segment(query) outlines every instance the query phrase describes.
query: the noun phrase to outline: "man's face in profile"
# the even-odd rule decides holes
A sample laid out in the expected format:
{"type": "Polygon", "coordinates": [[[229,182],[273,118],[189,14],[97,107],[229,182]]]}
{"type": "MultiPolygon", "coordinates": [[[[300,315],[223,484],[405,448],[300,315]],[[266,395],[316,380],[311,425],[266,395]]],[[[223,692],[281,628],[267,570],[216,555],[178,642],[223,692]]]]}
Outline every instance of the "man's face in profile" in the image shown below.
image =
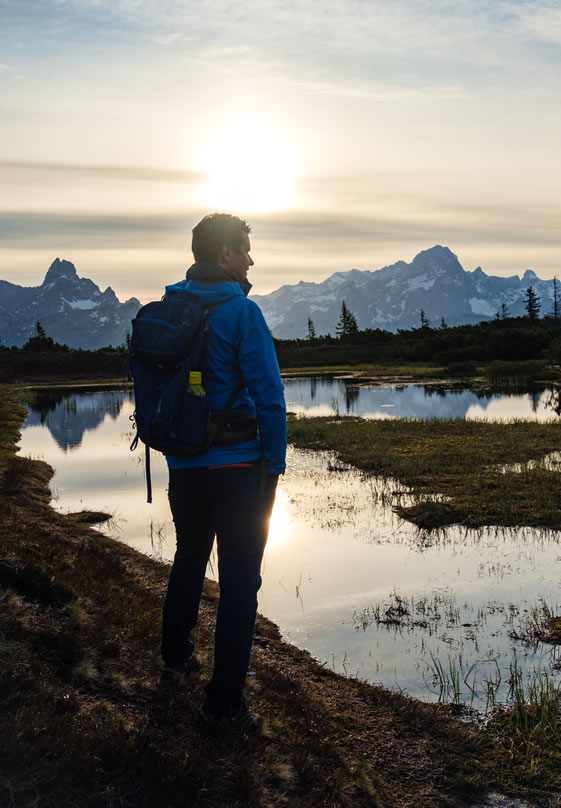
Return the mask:
{"type": "Polygon", "coordinates": [[[247,282],[248,278],[247,275],[249,268],[255,264],[250,255],[251,246],[248,234],[244,232],[242,235],[242,241],[239,253],[235,252],[232,248],[225,246],[222,250],[222,266],[229,270],[230,272],[238,282],[247,282]]]}

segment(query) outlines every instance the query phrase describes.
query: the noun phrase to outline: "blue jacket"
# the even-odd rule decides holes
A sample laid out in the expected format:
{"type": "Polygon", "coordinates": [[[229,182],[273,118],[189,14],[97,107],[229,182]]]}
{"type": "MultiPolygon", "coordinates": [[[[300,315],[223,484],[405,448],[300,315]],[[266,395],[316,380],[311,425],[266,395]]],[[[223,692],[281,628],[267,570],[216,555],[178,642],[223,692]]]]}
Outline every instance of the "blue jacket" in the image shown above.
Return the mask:
{"type": "Polygon", "coordinates": [[[260,435],[253,440],[228,446],[213,446],[205,452],[192,458],[166,456],[169,468],[191,468],[257,461],[264,455],[268,472],[278,474],[284,473],[287,438],[284,391],[273,341],[261,311],[255,302],[246,298],[251,286],[233,281],[208,283],[192,280],[184,280],[166,287],[166,296],[172,297],[176,291],[185,290],[197,295],[204,305],[220,303],[209,315],[209,331],[204,387],[212,410],[223,410],[231,393],[242,380],[245,385],[232,406],[231,410],[256,417],[260,435]]]}

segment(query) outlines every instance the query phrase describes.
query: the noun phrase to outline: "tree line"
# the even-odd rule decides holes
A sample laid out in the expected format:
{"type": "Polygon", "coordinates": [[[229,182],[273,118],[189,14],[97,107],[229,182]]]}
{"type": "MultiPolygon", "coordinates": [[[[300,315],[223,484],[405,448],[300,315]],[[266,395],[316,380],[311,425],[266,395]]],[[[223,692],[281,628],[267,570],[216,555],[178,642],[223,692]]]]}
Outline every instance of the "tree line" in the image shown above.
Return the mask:
{"type": "MultiPolygon", "coordinates": [[[[36,321],[35,332],[24,344],[21,348],[11,347],[0,345],[0,350],[11,350],[38,353],[54,352],[55,353],[67,353],[74,350],[79,351],[83,349],[73,349],[63,343],[55,342],[52,337],[48,336],[40,321],[36,321]]],[[[119,346],[110,345],[102,347],[93,352],[110,353],[118,353],[129,352],[131,336],[128,332],[124,343],[119,346]]]]}
{"type": "MultiPolygon", "coordinates": [[[[342,337],[358,333],[359,329],[356,318],[343,299],[339,319],[336,326],[335,331],[337,337],[342,337]]],[[[534,322],[540,318],[541,302],[531,285],[526,289],[524,306],[527,318],[534,322]]],[[[561,285],[556,275],[553,279],[553,307],[551,312],[548,316],[556,320],[561,319],[561,285]]],[[[495,315],[495,319],[504,320],[510,318],[510,311],[507,304],[503,303],[495,315]]],[[[307,335],[309,340],[317,338],[315,325],[312,319],[308,316],[307,327],[307,335]]],[[[431,328],[431,322],[426,316],[425,311],[420,309],[420,329],[431,328]]],[[[445,318],[441,317],[439,328],[448,328],[445,318]]]]}
{"type": "Polygon", "coordinates": [[[540,318],[541,302],[531,286],[525,291],[525,317],[511,317],[507,304],[503,304],[493,320],[450,327],[443,316],[437,326],[433,326],[423,310],[420,311],[419,327],[399,330],[395,333],[377,328],[359,329],[356,318],[345,302],[341,304],[340,316],[335,326],[335,335],[317,335],[313,319],[308,317],[307,337],[303,339],[274,339],[281,367],[316,366],[373,362],[397,363],[425,361],[446,366],[491,362],[495,360],[510,361],[540,359],[561,365],[561,288],[556,277],[553,286],[553,310],[540,318]]]}

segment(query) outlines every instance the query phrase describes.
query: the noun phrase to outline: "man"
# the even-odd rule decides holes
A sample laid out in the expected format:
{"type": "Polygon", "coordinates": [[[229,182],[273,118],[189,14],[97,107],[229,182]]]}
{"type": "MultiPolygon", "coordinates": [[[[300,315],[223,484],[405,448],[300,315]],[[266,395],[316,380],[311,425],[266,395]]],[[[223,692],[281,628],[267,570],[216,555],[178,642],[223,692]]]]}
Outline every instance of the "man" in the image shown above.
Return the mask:
{"type": "Polygon", "coordinates": [[[197,295],[205,306],[210,306],[207,362],[203,383],[212,411],[224,411],[232,391],[241,389],[232,406],[232,423],[256,418],[258,435],[230,445],[214,445],[198,456],[187,458],[168,456],[170,505],[176,530],[177,546],[164,605],[162,641],[163,677],[176,678],[200,669],[192,633],[196,623],[204,576],[215,535],[217,539],[220,596],[216,623],[214,669],[200,713],[203,720],[212,725],[227,721],[248,730],[260,729],[261,718],[248,710],[242,694],[252,645],[258,591],[261,584],[260,569],[278,477],[285,469],[286,437],[286,413],[283,388],[272,338],[259,307],[246,297],[251,287],[246,276],[254,262],[250,255],[249,224],[235,216],[215,213],[205,217],[193,230],[192,248],[195,260],[185,279],[175,286],[197,295]]]}

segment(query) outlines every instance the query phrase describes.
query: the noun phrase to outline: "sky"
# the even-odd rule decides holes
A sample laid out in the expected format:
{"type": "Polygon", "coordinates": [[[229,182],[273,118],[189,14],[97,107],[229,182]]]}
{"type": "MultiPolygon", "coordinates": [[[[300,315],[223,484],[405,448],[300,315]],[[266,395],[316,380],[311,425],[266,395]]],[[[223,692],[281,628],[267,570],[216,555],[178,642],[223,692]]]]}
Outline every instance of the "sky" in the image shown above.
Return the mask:
{"type": "Polygon", "coordinates": [[[545,279],[561,273],[561,2],[554,0],[245,0],[0,0],[0,278],[27,286],[39,284],[56,256],[74,262],[79,275],[114,289],[121,300],[134,296],[144,302],[160,296],[164,285],[181,279],[191,262],[190,230],[206,213],[216,210],[240,214],[252,224],[253,291],[259,295],[301,280],[320,282],[336,271],[380,268],[439,244],[449,247],[468,271],[480,266],[488,275],[521,275],[528,267],[545,279]]]}

